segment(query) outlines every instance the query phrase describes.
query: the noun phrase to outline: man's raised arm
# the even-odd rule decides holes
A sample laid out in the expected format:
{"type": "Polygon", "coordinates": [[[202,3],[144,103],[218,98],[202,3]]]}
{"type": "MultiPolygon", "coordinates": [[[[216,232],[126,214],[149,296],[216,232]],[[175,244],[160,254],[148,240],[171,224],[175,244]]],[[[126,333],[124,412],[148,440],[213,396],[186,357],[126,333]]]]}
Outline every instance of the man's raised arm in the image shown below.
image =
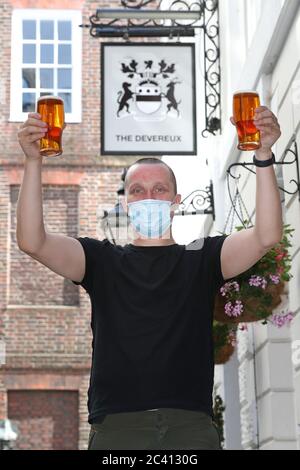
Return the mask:
{"type": "Polygon", "coordinates": [[[83,279],[85,271],[85,256],[84,251],[79,241],[74,238],[67,236],[47,233],[44,229],[42,195],[42,157],[39,151],[39,140],[44,134],[46,128],[39,115],[35,113],[30,113],[27,120],[20,128],[18,134],[18,139],[25,156],[24,161],[24,173],[17,204],[17,225],[16,236],[18,245],[20,249],[56,273],[66,278],[79,282],[83,279]]]}
{"type": "MultiPolygon", "coordinates": [[[[224,241],[221,252],[221,267],[224,279],[229,279],[234,277],[250,268],[260,259],[277,243],[281,240],[283,231],[282,210],[279,190],[273,165],[262,168],[257,167],[256,176],[256,217],[255,226],[250,229],[241,230],[228,236],[224,241]]],[[[272,155],[272,147],[281,135],[280,127],[276,117],[267,107],[257,107],[255,124],[261,133],[261,148],[255,152],[257,160],[264,161],[271,159],[272,155]]]]}

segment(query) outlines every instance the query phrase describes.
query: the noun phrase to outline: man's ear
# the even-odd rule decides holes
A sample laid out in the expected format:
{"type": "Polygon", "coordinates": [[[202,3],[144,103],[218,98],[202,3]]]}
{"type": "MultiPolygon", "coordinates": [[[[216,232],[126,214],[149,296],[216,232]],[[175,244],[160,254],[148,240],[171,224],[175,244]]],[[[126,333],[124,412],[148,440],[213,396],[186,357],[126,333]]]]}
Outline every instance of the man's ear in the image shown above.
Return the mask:
{"type": "Polygon", "coordinates": [[[175,211],[177,210],[181,201],[181,195],[179,194],[178,193],[175,197],[173,202],[171,206],[171,215],[173,216],[175,211]]]}
{"type": "Polygon", "coordinates": [[[181,195],[179,194],[177,194],[174,199],[173,203],[171,207],[172,207],[172,209],[176,210],[178,207],[181,201],[181,195]]]}

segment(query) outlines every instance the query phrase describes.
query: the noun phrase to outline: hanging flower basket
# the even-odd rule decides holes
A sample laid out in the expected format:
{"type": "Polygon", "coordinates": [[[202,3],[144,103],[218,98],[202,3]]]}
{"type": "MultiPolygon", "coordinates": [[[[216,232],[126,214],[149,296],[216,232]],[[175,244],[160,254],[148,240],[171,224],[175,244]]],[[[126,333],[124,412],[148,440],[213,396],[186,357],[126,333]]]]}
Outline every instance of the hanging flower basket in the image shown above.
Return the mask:
{"type": "Polygon", "coordinates": [[[234,352],[236,343],[236,327],[234,327],[214,321],[213,324],[214,353],[214,361],[216,365],[226,364],[234,352]]]}
{"type": "Polygon", "coordinates": [[[222,365],[228,362],[232,355],[233,355],[235,348],[232,344],[229,344],[225,345],[221,348],[215,352],[215,364],[218,365],[222,365]]]}
{"type": "MultiPolygon", "coordinates": [[[[288,249],[291,245],[289,238],[294,230],[288,225],[284,225],[284,231],[282,240],[277,244],[250,269],[236,277],[226,282],[220,289],[215,298],[214,319],[220,322],[228,324],[232,324],[262,321],[266,323],[272,315],[274,310],[281,302],[281,296],[284,292],[285,282],[287,282],[293,277],[290,273],[291,267],[291,258],[289,254],[288,249]]],[[[276,325],[288,323],[291,319],[291,313],[282,316],[282,321],[276,321],[276,325]]],[[[237,227],[238,231],[244,227],[237,227]]]]}
{"type": "Polygon", "coordinates": [[[266,287],[263,294],[261,293],[255,297],[255,293],[252,293],[252,296],[246,297],[243,300],[243,309],[240,315],[236,316],[229,316],[226,312],[225,307],[228,302],[220,293],[216,296],[215,301],[214,317],[217,321],[230,324],[235,323],[241,323],[254,322],[267,319],[268,317],[272,315],[273,311],[281,302],[281,296],[284,291],[284,283],[280,282],[278,285],[271,284],[266,287]]]}

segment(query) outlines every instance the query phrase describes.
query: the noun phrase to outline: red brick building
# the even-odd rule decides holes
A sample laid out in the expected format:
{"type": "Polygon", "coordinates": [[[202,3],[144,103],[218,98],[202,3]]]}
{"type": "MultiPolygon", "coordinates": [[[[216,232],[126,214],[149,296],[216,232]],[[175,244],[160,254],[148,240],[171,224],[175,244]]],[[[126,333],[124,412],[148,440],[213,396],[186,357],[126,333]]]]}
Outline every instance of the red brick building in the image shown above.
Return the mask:
{"type": "MultiPolygon", "coordinates": [[[[17,132],[20,125],[25,120],[41,90],[64,95],[66,106],[66,119],[68,124],[63,136],[64,154],[56,158],[45,158],[42,172],[45,227],[47,231],[74,236],[102,236],[97,229],[97,210],[110,207],[116,202],[116,193],[123,167],[137,158],[100,156],[100,41],[91,37],[88,30],[79,28],[78,24],[87,22],[101,2],[88,0],[2,0],[0,7],[0,32],[1,54],[0,89],[1,113],[0,196],[0,336],[6,343],[6,364],[0,366],[0,419],[8,418],[19,427],[16,449],[86,449],[89,428],[87,417],[87,391],[89,380],[91,357],[90,300],[84,290],[46,268],[19,250],[16,241],[16,206],[23,173],[24,157],[17,141],[17,132]]],[[[102,2],[105,7],[113,3],[102,2]]]]}

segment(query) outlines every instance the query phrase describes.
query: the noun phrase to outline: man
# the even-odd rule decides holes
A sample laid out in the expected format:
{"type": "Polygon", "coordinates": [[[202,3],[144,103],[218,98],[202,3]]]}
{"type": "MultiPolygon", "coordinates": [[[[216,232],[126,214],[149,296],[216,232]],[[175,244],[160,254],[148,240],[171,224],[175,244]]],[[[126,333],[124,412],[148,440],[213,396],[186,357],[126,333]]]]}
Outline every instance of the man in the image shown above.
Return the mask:
{"type": "Polygon", "coordinates": [[[259,260],[282,237],[282,218],[280,198],[271,158],[271,148],[281,134],[277,119],[269,109],[262,107],[256,109],[256,125],[261,132],[262,147],[256,152],[257,170],[256,227],[226,236],[209,237],[187,246],[175,244],[171,228],[174,208],[180,201],[173,172],[165,163],[155,159],[143,159],[131,166],[126,174],[124,208],[128,213],[136,235],[134,241],[124,246],[111,244],[107,239],[101,241],[87,237],[74,238],[45,232],[42,211],[41,158],[39,154],[39,140],[46,130],[38,114],[31,114],[19,130],[18,137],[25,156],[25,170],[17,207],[17,241],[20,249],[53,271],[82,286],[90,296],[92,307],[93,353],[88,402],[90,430],[89,449],[220,449],[219,438],[212,420],[213,359],[212,318],[216,291],[225,281],[247,270],[259,260]]]}

